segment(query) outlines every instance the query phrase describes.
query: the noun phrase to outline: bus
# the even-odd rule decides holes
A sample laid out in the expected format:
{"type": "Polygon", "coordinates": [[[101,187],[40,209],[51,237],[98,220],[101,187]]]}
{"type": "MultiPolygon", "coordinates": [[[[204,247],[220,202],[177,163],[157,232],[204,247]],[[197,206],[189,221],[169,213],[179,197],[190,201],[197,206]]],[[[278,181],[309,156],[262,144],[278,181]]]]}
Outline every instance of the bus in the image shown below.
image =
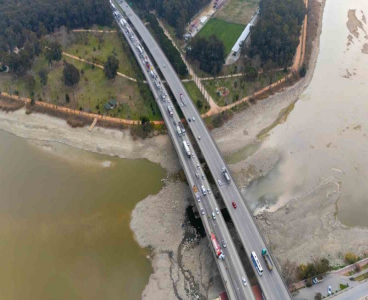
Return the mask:
{"type": "Polygon", "coordinates": [[[263,274],[263,269],[259,261],[255,252],[253,251],[251,254],[251,258],[256,269],[259,275],[262,276],[263,274]]]}

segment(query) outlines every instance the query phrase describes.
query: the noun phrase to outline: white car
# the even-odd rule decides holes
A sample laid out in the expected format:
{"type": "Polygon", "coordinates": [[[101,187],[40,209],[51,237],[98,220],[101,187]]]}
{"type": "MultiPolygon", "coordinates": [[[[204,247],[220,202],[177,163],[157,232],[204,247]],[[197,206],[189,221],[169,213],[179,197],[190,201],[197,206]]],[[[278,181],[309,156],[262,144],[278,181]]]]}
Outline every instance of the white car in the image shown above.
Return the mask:
{"type": "Polygon", "coordinates": [[[212,212],[212,219],[215,220],[216,218],[215,214],[216,213],[212,212]]]}
{"type": "Polygon", "coordinates": [[[247,285],[247,281],[246,281],[245,277],[242,277],[242,282],[245,287],[247,285]]]}
{"type": "Polygon", "coordinates": [[[208,194],[211,194],[211,190],[208,188],[207,190],[208,194]]]}
{"type": "Polygon", "coordinates": [[[205,213],[204,208],[201,208],[201,214],[204,215],[205,213]]]}
{"type": "Polygon", "coordinates": [[[215,209],[217,216],[219,213],[219,211],[217,207],[215,209]]]}
{"type": "Polygon", "coordinates": [[[217,180],[219,181],[217,181],[220,187],[221,185],[222,187],[222,183],[220,179],[217,180]]]}
{"type": "Polygon", "coordinates": [[[332,294],[332,290],[331,286],[328,286],[328,295],[331,295],[332,294]]]}
{"type": "Polygon", "coordinates": [[[201,201],[199,196],[197,194],[196,198],[198,201],[199,203],[201,201]]]}
{"type": "Polygon", "coordinates": [[[192,117],[192,120],[195,121],[195,117],[192,117]]]}
{"type": "Polygon", "coordinates": [[[199,165],[197,165],[197,169],[199,170],[199,165]]]}

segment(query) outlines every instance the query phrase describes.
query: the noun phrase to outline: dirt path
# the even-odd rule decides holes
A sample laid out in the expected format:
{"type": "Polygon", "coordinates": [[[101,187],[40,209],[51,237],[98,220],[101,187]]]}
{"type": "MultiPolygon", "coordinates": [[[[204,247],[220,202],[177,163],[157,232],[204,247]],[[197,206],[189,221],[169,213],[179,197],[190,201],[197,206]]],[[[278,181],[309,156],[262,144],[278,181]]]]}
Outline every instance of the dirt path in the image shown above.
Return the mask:
{"type": "Polygon", "coordinates": [[[94,30],[78,29],[74,29],[76,30],[72,30],[72,32],[90,32],[105,33],[117,33],[117,30],[94,30]]]}
{"type": "MultiPolygon", "coordinates": [[[[69,54],[65,52],[62,53],[62,54],[67,57],[83,62],[91,65],[95,65],[95,67],[97,67],[101,69],[105,69],[104,68],[103,66],[86,60],[73,55],[69,54]]],[[[130,77],[122,73],[118,72],[117,71],[117,75],[125,78],[134,82],[137,82],[137,79],[130,77]]]]}
{"type": "MultiPolygon", "coordinates": [[[[35,101],[35,105],[47,108],[51,110],[58,111],[68,114],[72,115],[85,117],[94,119],[106,121],[117,124],[132,125],[137,125],[141,124],[141,120],[133,120],[123,119],[106,116],[90,113],[85,112],[64,107],[40,101],[35,101]]],[[[0,94],[6,97],[17,101],[21,101],[25,103],[32,103],[30,98],[21,97],[16,95],[9,94],[5,92],[0,92],[0,94]]],[[[152,121],[152,123],[160,125],[164,124],[164,121],[152,121]]]]}
{"type": "MultiPolygon", "coordinates": [[[[292,71],[297,72],[302,65],[304,61],[305,53],[306,42],[307,30],[307,26],[308,16],[306,13],[304,20],[299,40],[300,40],[294,59],[294,62],[292,68],[291,66],[292,71]]],[[[308,0],[304,0],[306,8],[308,9],[308,0]]]]}

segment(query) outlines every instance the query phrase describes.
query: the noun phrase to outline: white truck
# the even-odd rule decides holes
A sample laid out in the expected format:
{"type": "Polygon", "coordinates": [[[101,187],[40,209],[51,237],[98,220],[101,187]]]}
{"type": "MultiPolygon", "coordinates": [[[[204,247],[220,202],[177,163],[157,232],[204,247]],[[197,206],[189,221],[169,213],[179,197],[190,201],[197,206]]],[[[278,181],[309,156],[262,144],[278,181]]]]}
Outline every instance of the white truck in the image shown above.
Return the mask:
{"type": "Polygon", "coordinates": [[[222,169],[223,176],[225,177],[225,178],[228,184],[230,184],[231,180],[230,176],[229,176],[228,172],[224,166],[222,169]]]}
{"type": "Polygon", "coordinates": [[[186,141],[183,141],[183,146],[186,153],[189,159],[191,157],[191,153],[186,141]]]}
{"type": "Polygon", "coordinates": [[[167,108],[168,111],[171,117],[173,116],[173,110],[171,106],[169,105],[167,108]]]}
{"type": "Polygon", "coordinates": [[[178,136],[181,137],[182,133],[181,128],[180,130],[180,126],[178,126],[176,127],[178,136]]]}

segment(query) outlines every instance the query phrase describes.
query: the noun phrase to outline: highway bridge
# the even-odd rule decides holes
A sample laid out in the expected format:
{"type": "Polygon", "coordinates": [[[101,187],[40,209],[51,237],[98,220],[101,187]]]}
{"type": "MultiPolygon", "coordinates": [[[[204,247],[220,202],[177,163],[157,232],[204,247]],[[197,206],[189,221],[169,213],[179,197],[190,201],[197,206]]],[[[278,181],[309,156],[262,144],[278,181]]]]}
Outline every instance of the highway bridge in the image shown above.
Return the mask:
{"type": "Polygon", "coordinates": [[[121,15],[115,14],[118,24],[134,53],[138,62],[141,67],[158,105],[167,127],[168,131],[178,155],[189,184],[192,188],[192,193],[196,203],[197,209],[202,219],[210,243],[212,244],[211,236],[212,232],[221,246],[225,258],[222,260],[217,257],[212,245],[210,246],[214,255],[228,295],[230,299],[254,299],[250,285],[236,249],[224,220],[218,208],[213,194],[209,188],[209,183],[200,164],[198,158],[195,154],[192,144],[186,133],[182,131],[181,121],[168,94],[143,46],[140,43],[138,39],[129,25],[121,15]],[[205,188],[205,195],[201,188],[203,185],[205,188]],[[221,244],[223,240],[226,247],[221,244]]]}
{"type": "MultiPolygon", "coordinates": [[[[250,259],[250,254],[254,251],[261,261],[261,249],[267,249],[265,242],[254,221],[253,217],[231,175],[222,156],[195,106],[170,63],[146,27],[125,1],[121,0],[113,1],[120,11],[124,12],[155,61],[170,88],[186,119],[196,119],[187,123],[197,141],[200,149],[209,168],[234,224],[243,246],[250,259]],[[219,184],[224,181],[223,174],[224,168],[230,177],[230,184],[219,184]],[[235,201],[237,208],[232,207],[235,201]]],[[[222,263],[218,263],[230,299],[254,299],[249,287],[241,286],[241,277],[246,277],[236,250],[232,251],[233,245],[225,249],[226,258],[224,261],[228,268],[227,277],[223,269],[221,269],[222,263]],[[228,285],[231,280],[231,287],[228,285]]],[[[158,96],[149,76],[134,44],[128,37],[128,41],[140,64],[156,98],[169,132],[179,156],[189,183],[191,186],[195,184],[199,187],[204,184],[209,187],[207,179],[202,180],[194,176],[196,169],[196,163],[184,156],[175,132],[175,128],[167,110],[158,96]]],[[[268,300],[286,300],[292,298],[277,268],[270,271],[264,267],[262,276],[257,277],[264,296],[268,300]]],[[[215,222],[202,217],[207,233],[212,229],[218,230],[214,233],[220,236],[219,240],[225,237],[229,245],[231,239],[225,224],[220,214],[215,222]]],[[[218,207],[216,201],[211,195],[207,195],[209,201],[202,201],[207,214],[214,211],[214,207],[218,207]]],[[[174,108],[175,119],[177,116],[174,108]]],[[[272,264],[277,267],[275,263],[272,264]]]]}

